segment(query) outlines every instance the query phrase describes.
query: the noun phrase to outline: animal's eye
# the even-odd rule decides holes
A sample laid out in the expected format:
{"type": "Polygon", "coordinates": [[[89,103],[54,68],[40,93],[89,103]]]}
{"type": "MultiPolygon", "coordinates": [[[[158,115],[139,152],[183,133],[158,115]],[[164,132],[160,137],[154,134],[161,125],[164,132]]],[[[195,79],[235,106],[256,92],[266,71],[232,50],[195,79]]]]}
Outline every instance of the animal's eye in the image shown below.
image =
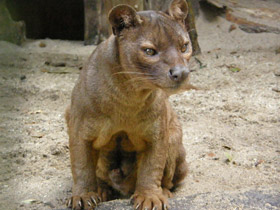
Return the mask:
{"type": "Polygon", "coordinates": [[[182,54],[183,53],[187,52],[188,48],[188,43],[187,43],[183,45],[181,49],[182,54]]]}
{"type": "Polygon", "coordinates": [[[155,56],[153,55],[157,54],[156,50],[150,48],[146,48],[145,50],[144,48],[144,52],[148,55],[151,56],[155,56]]]}

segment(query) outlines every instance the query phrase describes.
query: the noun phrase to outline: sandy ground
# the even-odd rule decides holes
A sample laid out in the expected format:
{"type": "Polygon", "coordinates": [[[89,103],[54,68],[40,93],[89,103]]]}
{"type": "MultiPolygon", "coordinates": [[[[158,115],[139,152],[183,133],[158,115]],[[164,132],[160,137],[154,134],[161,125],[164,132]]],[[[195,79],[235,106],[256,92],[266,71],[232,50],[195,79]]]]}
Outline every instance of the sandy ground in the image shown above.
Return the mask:
{"type": "MultiPolygon", "coordinates": [[[[197,22],[200,43],[203,53],[196,57],[202,63],[201,67],[196,59],[192,59],[192,83],[202,89],[197,91],[193,90],[179,95],[172,96],[170,100],[182,123],[184,135],[183,139],[190,171],[185,183],[176,193],[177,197],[199,193],[250,190],[265,188],[280,190],[280,91],[280,77],[278,76],[280,69],[280,54],[276,54],[276,50],[280,47],[280,35],[272,34],[248,34],[238,29],[228,33],[230,23],[219,17],[208,23],[201,14],[197,22]]],[[[64,208],[64,202],[66,197],[70,196],[72,182],[69,159],[68,142],[64,119],[64,111],[70,100],[71,91],[78,77],[79,69],[95,46],[84,47],[81,42],[73,42],[45,39],[26,42],[21,48],[5,42],[0,42],[0,205],[0,210],[30,209],[43,210],[64,208]]]]}

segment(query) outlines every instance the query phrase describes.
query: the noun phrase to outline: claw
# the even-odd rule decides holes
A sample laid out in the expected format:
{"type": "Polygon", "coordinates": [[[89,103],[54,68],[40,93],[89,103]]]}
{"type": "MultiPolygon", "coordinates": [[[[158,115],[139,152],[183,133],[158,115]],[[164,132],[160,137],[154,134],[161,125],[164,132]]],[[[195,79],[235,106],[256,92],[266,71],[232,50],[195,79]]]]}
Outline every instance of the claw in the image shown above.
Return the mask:
{"type": "Polygon", "coordinates": [[[90,201],[86,202],[89,204],[87,205],[91,207],[92,205],[90,201]]]}
{"type": "Polygon", "coordinates": [[[137,210],[138,210],[139,206],[140,208],[141,203],[138,203],[135,208],[137,210]]]}
{"type": "Polygon", "coordinates": [[[97,203],[94,197],[91,196],[91,199],[94,203],[96,207],[97,205],[97,203]]]}
{"type": "Polygon", "coordinates": [[[69,199],[67,203],[67,207],[70,208],[72,207],[72,199],[69,199]]]}
{"type": "Polygon", "coordinates": [[[146,206],[144,210],[149,210],[148,206],[147,208],[146,206]]]}
{"type": "Polygon", "coordinates": [[[98,202],[101,202],[101,198],[98,196],[97,195],[98,202]]]}
{"type": "Polygon", "coordinates": [[[129,203],[132,204],[134,204],[134,199],[132,198],[131,197],[129,203]]]}
{"type": "Polygon", "coordinates": [[[163,205],[164,209],[164,210],[168,210],[168,208],[166,204],[163,205]]]}
{"type": "Polygon", "coordinates": [[[159,209],[155,206],[155,208],[154,206],[152,210],[156,210],[159,209]]]}
{"type": "Polygon", "coordinates": [[[78,203],[79,207],[82,207],[82,204],[81,199],[78,203]]]}

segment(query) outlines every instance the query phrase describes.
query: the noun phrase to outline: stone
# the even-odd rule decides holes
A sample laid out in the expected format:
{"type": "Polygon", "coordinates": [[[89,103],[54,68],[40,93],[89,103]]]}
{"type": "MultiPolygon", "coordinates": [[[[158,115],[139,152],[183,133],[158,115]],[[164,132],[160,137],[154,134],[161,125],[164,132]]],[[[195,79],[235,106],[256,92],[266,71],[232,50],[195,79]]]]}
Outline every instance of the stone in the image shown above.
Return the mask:
{"type": "Polygon", "coordinates": [[[15,44],[20,45],[24,42],[26,38],[25,37],[26,31],[25,24],[23,21],[19,21],[17,22],[12,19],[10,14],[5,4],[5,1],[1,1],[0,4],[0,40],[2,40],[10,42],[15,44]]]}

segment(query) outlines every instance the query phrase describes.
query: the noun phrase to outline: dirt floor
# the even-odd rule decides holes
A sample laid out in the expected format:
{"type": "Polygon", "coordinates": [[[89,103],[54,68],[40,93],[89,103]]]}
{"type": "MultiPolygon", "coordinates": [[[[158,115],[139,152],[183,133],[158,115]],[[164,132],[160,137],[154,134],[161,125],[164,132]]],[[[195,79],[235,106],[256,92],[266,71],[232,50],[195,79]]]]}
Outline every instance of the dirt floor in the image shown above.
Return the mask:
{"type": "MultiPolygon", "coordinates": [[[[170,100],[182,123],[184,135],[183,139],[190,171],[185,183],[176,193],[177,197],[209,192],[237,191],[247,189],[280,189],[280,51],[280,35],[271,33],[249,34],[237,28],[229,33],[230,23],[220,16],[209,22],[202,13],[197,20],[199,40],[203,53],[192,60],[192,83],[202,89],[195,90],[172,96],[170,100]]],[[[68,144],[64,118],[64,111],[70,100],[71,91],[77,79],[80,68],[95,46],[83,46],[82,42],[73,42],[45,39],[47,40],[30,40],[20,47],[0,41],[0,204],[0,210],[31,209],[42,210],[64,208],[65,198],[70,196],[72,182],[69,157],[68,144]]]]}

